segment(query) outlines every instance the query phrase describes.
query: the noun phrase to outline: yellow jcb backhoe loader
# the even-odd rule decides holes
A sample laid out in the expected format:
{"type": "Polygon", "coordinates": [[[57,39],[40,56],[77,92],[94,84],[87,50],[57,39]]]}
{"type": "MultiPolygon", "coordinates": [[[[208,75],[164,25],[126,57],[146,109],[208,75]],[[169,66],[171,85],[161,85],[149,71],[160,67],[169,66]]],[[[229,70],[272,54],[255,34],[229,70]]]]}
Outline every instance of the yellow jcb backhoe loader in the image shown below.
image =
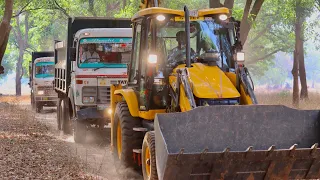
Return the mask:
{"type": "Polygon", "coordinates": [[[125,88],[118,85],[111,86],[111,97],[113,114],[112,125],[112,146],[116,164],[120,164],[126,168],[142,169],[144,179],[178,180],[199,179],[315,179],[320,177],[320,151],[318,147],[319,137],[319,110],[296,110],[284,106],[258,105],[253,90],[253,85],[249,73],[244,65],[244,55],[239,37],[239,23],[229,16],[229,10],[225,8],[208,9],[193,11],[189,11],[185,6],[183,11],[149,6],[145,5],[132,19],[134,32],[133,39],[133,51],[129,68],[128,84],[125,88]]]}

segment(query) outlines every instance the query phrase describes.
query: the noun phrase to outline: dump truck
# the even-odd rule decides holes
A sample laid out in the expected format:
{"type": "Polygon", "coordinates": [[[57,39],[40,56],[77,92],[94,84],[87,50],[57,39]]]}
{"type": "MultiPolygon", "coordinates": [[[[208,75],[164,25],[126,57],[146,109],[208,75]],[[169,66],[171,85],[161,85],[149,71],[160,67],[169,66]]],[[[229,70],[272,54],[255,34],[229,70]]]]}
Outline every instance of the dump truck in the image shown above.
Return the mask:
{"type": "Polygon", "coordinates": [[[86,133],[89,127],[94,126],[103,130],[105,126],[110,120],[111,109],[110,106],[110,84],[120,84],[125,85],[127,81],[127,65],[130,59],[132,44],[132,34],[131,23],[129,19],[86,18],[78,17],[68,19],[68,36],[66,41],[55,41],[55,89],[58,94],[57,119],[58,128],[65,133],[73,133],[75,142],[79,143],[83,143],[86,137],[86,133]]]}
{"type": "Polygon", "coordinates": [[[320,178],[319,119],[319,110],[300,110],[278,105],[259,105],[254,93],[254,88],[249,71],[245,65],[245,57],[240,40],[240,22],[231,17],[227,8],[219,8],[189,11],[186,5],[183,10],[176,10],[153,6],[155,2],[144,1],[143,9],[133,16],[133,55],[131,59],[128,76],[128,85],[124,87],[120,85],[111,85],[111,102],[113,117],[111,121],[111,145],[116,168],[130,168],[142,171],[144,179],[161,180],[214,179],[279,179],[315,179],[320,178]]]}
{"type": "Polygon", "coordinates": [[[31,103],[32,109],[39,113],[40,113],[44,106],[51,107],[55,107],[58,99],[53,87],[54,73],[54,52],[32,52],[32,60],[29,65],[29,85],[31,89],[31,103]]]}

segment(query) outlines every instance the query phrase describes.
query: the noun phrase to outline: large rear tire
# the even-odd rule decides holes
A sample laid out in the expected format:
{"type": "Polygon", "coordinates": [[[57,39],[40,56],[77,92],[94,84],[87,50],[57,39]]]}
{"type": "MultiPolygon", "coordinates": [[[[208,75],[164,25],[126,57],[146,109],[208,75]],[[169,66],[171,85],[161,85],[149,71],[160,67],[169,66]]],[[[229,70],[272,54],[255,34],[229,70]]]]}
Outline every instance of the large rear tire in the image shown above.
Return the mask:
{"type": "Polygon", "coordinates": [[[68,98],[66,98],[61,101],[64,101],[60,104],[62,105],[61,108],[62,112],[61,110],[62,116],[61,114],[62,122],[61,120],[62,126],[62,130],[64,134],[71,134],[71,123],[69,107],[69,103],[68,98]]]}
{"type": "Polygon", "coordinates": [[[62,115],[61,110],[61,105],[62,101],[59,97],[57,105],[57,129],[59,130],[63,129],[61,127],[61,118],[62,120],[61,115],[62,115]]]}
{"type": "Polygon", "coordinates": [[[42,109],[43,109],[43,105],[39,102],[35,102],[36,110],[37,113],[41,113],[42,109]]]}
{"type": "Polygon", "coordinates": [[[31,91],[31,104],[32,110],[36,110],[35,101],[33,93],[31,91]]]}
{"type": "Polygon", "coordinates": [[[144,180],[158,180],[157,170],[156,163],[155,144],[155,136],[153,131],[151,131],[146,133],[143,141],[142,150],[142,156],[141,154],[142,162],[142,168],[143,176],[144,180]]]}
{"type": "Polygon", "coordinates": [[[141,127],[142,123],[140,119],[131,116],[128,106],[125,102],[119,102],[116,107],[114,118],[113,129],[112,134],[113,132],[113,154],[116,166],[116,168],[128,168],[139,169],[138,163],[134,161],[133,156],[133,149],[140,149],[142,144],[143,139],[143,135],[141,132],[137,132],[132,129],[135,127],[141,127]]]}
{"type": "Polygon", "coordinates": [[[86,124],[76,120],[74,123],[73,136],[74,134],[74,141],[77,143],[84,143],[86,139],[87,128],[86,124]]]}

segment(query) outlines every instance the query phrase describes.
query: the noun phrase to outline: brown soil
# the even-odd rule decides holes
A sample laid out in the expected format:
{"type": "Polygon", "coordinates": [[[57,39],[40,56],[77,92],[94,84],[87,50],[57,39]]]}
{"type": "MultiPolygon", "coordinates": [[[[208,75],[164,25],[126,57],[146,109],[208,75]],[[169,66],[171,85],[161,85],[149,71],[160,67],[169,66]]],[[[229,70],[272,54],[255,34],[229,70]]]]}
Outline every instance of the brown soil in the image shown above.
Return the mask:
{"type": "Polygon", "coordinates": [[[48,134],[48,127],[45,125],[35,120],[35,116],[29,111],[18,106],[1,103],[0,106],[0,112],[1,116],[0,121],[0,179],[94,179],[93,176],[88,175],[84,172],[85,167],[81,160],[71,152],[71,150],[67,143],[62,142],[53,137],[48,134]]]}

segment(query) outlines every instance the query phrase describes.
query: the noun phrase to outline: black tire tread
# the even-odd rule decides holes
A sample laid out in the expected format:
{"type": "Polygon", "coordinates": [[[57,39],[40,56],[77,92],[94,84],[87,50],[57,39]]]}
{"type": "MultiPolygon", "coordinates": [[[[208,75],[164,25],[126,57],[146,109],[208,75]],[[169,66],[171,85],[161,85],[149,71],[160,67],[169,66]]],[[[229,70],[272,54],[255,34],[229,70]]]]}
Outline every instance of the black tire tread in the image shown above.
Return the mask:
{"type": "Polygon", "coordinates": [[[61,130],[61,119],[60,121],[61,115],[60,116],[61,110],[61,100],[59,97],[57,105],[57,112],[56,110],[57,114],[57,129],[60,130],[61,130]]]}
{"type": "Polygon", "coordinates": [[[155,143],[155,136],[154,131],[150,131],[148,132],[147,132],[144,138],[142,148],[142,154],[141,156],[142,158],[145,157],[144,154],[144,148],[147,146],[149,146],[149,148],[151,155],[151,167],[150,178],[147,177],[144,166],[145,161],[146,160],[142,159],[142,166],[144,178],[144,180],[158,180],[157,169],[156,164],[156,160],[155,143]]]}
{"type": "MultiPolygon", "coordinates": [[[[118,124],[120,120],[122,139],[122,145],[121,164],[123,165],[127,168],[132,168],[136,169],[138,168],[137,164],[135,164],[132,157],[133,151],[133,149],[140,149],[142,145],[143,138],[143,134],[140,132],[133,131],[134,126],[135,127],[140,127],[142,126],[140,118],[132,117],[129,111],[128,105],[124,102],[120,102],[117,104],[115,116],[118,116],[118,124]]],[[[117,149],[117,146],[115,145],[115,155],[118,159],[117,149]]],[[[117,124],[116,123],[114,128],[115,130],[115,135],[116,135],[117,124]]],[[[117,137],[115,136],[115,143],[117,137]]]]}
{"type": "Polygon", "coordinates": [[[69,107],[68,107],[69,105],[68,98],[65,98],[63,101],[63,111],[62,109],[63,114],[62,129],[63,133],[65,134],[69,134],[73,133],[71,131],[71,123],[70,116],[69,107]]]}

